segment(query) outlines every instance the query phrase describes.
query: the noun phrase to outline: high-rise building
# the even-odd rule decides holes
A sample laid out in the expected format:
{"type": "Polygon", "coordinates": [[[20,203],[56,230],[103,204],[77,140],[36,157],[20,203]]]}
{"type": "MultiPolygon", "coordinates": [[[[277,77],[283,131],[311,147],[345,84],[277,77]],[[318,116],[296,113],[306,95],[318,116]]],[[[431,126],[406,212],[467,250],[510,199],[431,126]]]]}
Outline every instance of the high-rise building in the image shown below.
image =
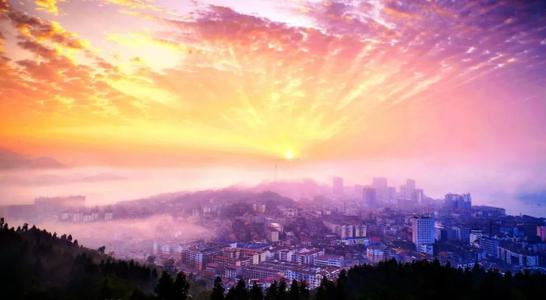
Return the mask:
{"type": "Polygon", "coordinates": [[[363,185],[357,184],[354,187],[354,196],[358,198],[361,197],[364,187],[363,185]]]}
{"type": "Polygon", "coordinates": [[[390,198],[390,191],[388,185],[387,178],[377,177],[372,179],[372,186],[375,190],[376,194],[376,198],[377,202],[384,204],[386,203],[390,203],[394,200],[390,198]]]}
{"type": "Polygon", "coordinates": [[[448,211],[457,212],[470,211],[472,204],[471,199],[471,195],[469,194],[446,194],[444,200],[444,206],[448,211]]]}
{"type": "Polygon", "coordinates": [[[417,202],[416,187],[415,181],[411,179],[407,179],[406,184],[400,186],[400,199],[406,201],[417,202]]]}
{"type": "Polygon", "coordinates": [[[418,252],[424,252],[422,253],[432,254],[433,246],[435,239],[434,237],[435,235],[434,218],[430,217],[423,217],[415,217],[411,219],[412,229],[412,241],[415,245],[418,252]]]}
{"type": "Polygon", "coordinates": [[[385,189],[388,187],[387,180],[386,178],[378,177],[374,177],[372,181],[372,186],[377,189],[385,189]]]}
{"type": "Polygon", "coordinates": [[[333,177],[332,188],[333,196],[338,199],[343,197],[344,191],[344,187],[343,178],[339,177],[333,177]]]}
{"type": "Polygon", "coordinates": [[[362,197],[363,205],[367,207],[373,207],[377,206],[377,202],[376,193],[375,189],[371,187],[364,187],[362,191],[362,197]]]}

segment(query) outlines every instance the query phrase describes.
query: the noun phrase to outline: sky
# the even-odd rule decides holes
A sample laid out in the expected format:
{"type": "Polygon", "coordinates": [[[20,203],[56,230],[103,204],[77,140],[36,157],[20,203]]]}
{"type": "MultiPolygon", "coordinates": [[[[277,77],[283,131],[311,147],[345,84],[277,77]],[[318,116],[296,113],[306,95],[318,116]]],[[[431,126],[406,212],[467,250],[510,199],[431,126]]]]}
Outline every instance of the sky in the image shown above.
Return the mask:
{"type": "MultiPolygon", "coordinates": [[[[311,177],[320,171],[325,176],[340,173],[355,182],[375,172],[393,176],[418,178],[438,189],[476,192],[489,199],[497,197],[534,199],[546,205],[546,57],[546,1],[314,1],[184,1],[122,0],[78,1],[64,0],[0,1],[0,148],[23,156],[53,158],[71,167],[106,166],[124,168],[230,168],[253,179],[254,172],[288,160],[294,175],[311,177]]],[[[228,177],[238,177],[234,170],[228,177]]]]}

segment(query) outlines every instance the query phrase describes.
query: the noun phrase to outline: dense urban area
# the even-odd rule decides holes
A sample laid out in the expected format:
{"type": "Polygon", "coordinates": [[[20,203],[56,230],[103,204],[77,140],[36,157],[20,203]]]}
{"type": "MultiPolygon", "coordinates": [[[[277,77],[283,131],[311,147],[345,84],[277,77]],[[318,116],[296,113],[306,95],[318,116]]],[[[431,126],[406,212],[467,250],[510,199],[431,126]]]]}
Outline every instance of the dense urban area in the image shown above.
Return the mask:
{"type": "Polygon", "coordinates": [[[181,224],[193,224],[207,229],[211,233],[207,237],[190,240],[179,238],[181,232],[174,230],[148,239],[130,240],[121,235],[112,237],[116,242],[100,248],[114,257],[133,260],[176,273],[182,271],[211,284],[219,276],[227,287],[235,285],[240,279],[266,287],[282,279],[304,281],[312,288],[317,288],[323,278],[335,279],[342,271],[354,266],[392,260],[402,263],[424,260],[438,260],[440,264],[463,269],[478,265],[482,268],[514,273],[524,270],[543,274],[546,269],[546,227],[545,218],[506,215],[504,208],[472,205],[471,194],[446,194],[443,199],[431,199],[410,178],[399,188],[389,186],[386,178],[374,178],[370,185],[345,186],[342,178],[334,177],[331,186],[320,185],[312,181],[293,183],[272,183],[259,189],[232,188],[188,193],[174,193],[98,207],[87,207],[85,196],[36,198],[34,204],[3,206],[1,214],[12,220],[24,220],[32,224],[52,220],[69,226],[75,223],[90,226],[97,223],[114,224],[118,221],[145,219],[155,215],[168,215],[181,224]],[[293,199],[280,194],[290,188],[312,190],[312,196],[293,199]]]}

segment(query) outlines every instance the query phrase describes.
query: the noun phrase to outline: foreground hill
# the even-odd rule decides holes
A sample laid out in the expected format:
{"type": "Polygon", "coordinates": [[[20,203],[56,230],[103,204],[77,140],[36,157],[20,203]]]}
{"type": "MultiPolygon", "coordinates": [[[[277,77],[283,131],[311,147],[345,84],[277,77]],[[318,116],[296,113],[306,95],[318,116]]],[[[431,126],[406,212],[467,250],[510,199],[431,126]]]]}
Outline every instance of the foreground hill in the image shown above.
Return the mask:
{"type": "Polygon", "coordinates": [[[151,292],[156,284],[158,275],[155,269],[139,265],[133,262],[115,260],[104,254],[100,250],[92,250],[79,246],[77,240],[73,240],[71,236],[64,235],[60,237],[35,227],[30,228],[26,225],[17,229],[9,227],[2,218],[0,222],[0,291],[3,299],[95,299],[122,298],[127,299],[133,296],[151,292]]]}
{"type": "Polygon", "coordinates": [[[203,290],[204,284],[189,280],[182,272],[174,279],[164,271],[159,277],[155,268],[143,266],[131,261],[115,260],[103,253],[105,249],[93,250],[82,247],[70,236],[60,236],[32,227],[11,228],[0,218],[0,294],[3,299],[151,299],[182,300],[186,299],[243,300],[309,300],[410,299],[546,299],[546,275],[529,273],[501,274],[495,271],[486,271],[477,266],[472,269],[457,269],[434,262],[423,261],[406,264],[401,264],[394,261],[386,261],[374,266],[367,265],[354,267],[347,271],[342,271],[338,279],[334,281],[323,279],[319,288],[313,291],[308,291],[305,284],[298,282],[289,283],[282,281],[265,290],[257,286],[247,287],[243,280],[226,292],[218,277],[213,289],[203,290]]]}

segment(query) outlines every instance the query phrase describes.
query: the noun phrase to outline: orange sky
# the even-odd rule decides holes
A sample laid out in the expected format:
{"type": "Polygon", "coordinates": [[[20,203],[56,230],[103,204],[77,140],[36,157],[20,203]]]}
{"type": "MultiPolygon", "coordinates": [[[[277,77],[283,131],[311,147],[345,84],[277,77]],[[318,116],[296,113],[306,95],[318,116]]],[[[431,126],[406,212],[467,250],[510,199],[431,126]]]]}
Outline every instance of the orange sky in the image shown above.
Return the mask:
{"type": "Polygon", "coordinates": [[[413,1],[403,5],[392,1],[285,1],[157,1],[139,0],[69,1],[0,1],[0,73],[0,147],[25,154],[51,156],[70,165],[106,164],[110,165],[235,164],[261,164],[291,156],[304,163],[342,159],[434,159],[451,163],[483,161],[520,162],[522,156],[531,163],[545,161],[544,76],[546,42],[544,23],[535,18],[536,7],[504,3],[489,6],[475,1],[446,5],[413,1]]]}

